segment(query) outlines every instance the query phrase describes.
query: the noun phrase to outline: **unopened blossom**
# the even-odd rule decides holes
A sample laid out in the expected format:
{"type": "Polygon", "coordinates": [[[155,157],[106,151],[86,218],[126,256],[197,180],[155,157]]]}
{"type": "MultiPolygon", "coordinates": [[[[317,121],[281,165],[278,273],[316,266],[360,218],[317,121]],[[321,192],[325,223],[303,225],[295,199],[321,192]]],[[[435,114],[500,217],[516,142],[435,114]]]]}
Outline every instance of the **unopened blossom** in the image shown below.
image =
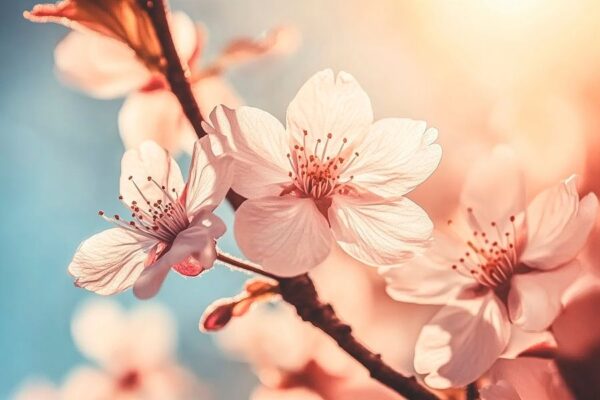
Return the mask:
{"type": "Polygon", "coordinates": [[[77,367],[71,371],[60,389],[62,400],[94,400],[103,399],[126,400],[154,400],[171,399],[175,400],[206,399],[206,391],[190,372],[181,367],[174,358],[176,339],[175,322],[166,309],[154,304],[140,306],[127,313],[116,303],[106,300],[96,300],[85,305],[75,316],[72,322],[72,333],[76,346],[85,357],[96,364],[77,367]]]}
{"type": "Polygon", "coordinates": [[[271,272],[283,276],[293,276],[306,272],[325,260],[336,242],[348,254],[369,265],[390,265],[404,261],[428,244],[432,230],[432,224],[426,213],[404,195],[427,178],[437,168],[441,155],[441,147],[435,143],[437,131],[426,127],[425,122],[396,118],[388,118],[374,122],[370,99],[351,74],[341,72],[336,77],[330,69],[316,74],[305,83],[287,109],[287,128],[268,113],[252,107],[240,107],[236,111],[221,106],[211,113],[209,132],[227,142],[236,159],[233,189],[248,199],[236,212],[235,237],[245,255],[271,272]]]}
{"type": "Polygon", "coordinates": [[[552,360],[522,357],[514,360],[498,360],[482,379],[482,383],[479,388],[480,400],[526,400],[530,399],[541,400],[573,400],[574,396],[570,393],[561,377],[557,367],[552,360]]]}
{"type": "Polygon", "coordinates": [[[527,348],[541,343],[552,344],[547,330],[562,309],[562,296],[577,277],[580,269],[577,256],[586,243],[596,217],[598,201],[593,192],[580,200],[574,176],[540,193],[526,207],[524,187],[521,171],[512,152],[507,147],[497,147],[491,156],[474,166],[467,178],[461,197],[461,218],[448,222],[449,230],[437,232],[435,243],[429,251],[403,266],[382,270],[388,282],[388,293],[396,300],[425,304],[438,304],[443,306],[422,329],[415,350],[415,371],[424,375],[426,384],[436,388],[464,385],[477,379],[500,357],[514,357],[527,348]]]}
{"type": "MultiPolygon", "coordinates": [[[[55,50],[55,60],[57,72],[61,80],[95,98],[108,99],[127,96],[119,115],[119,129],[126,148],[135,148],[146,140],[152,140],[173,153],[183,150],[191,152],[196,135],[164,76],[165,62],[156,38],[146,12],[141,9],[134,0],[112,0],[99,2],[95,0],[67,0],[54,5],[39,5],[25,15],[35,22],[55,22],[64,23],[75,30],[58,44],[55,50]],[[136,15],[139,21],[130,19],[129,15],[136,15]],[[102,13],[96,3],[101,3],[102,13]],[[134,30],[139,25],[144,29],[134,30]],[[138,48],[146,49],[143,54],[138,48]],[[151,49],[152,57],[147,55],[151,49]]],[[[235,91],[222,76],[227,69],[269,54],[283,54],[293,51],[297,45],[297,33],[292,27],[278,27],[258,39],[234,39],[215,60],[201,67],[196,66],[204,51],[207,34],[203,26],[195,24],[187,15],[181,12],[169,13],[171,34],[182,63],[188,74],[194,95],[201,111],[208,112],[221,103],[235,108],[242,102],[235,91]]]]}
{"type": "Polygon", "coordinates": [[[115,294],[133,286],[136,297],[145,298],[156,295],[170,268],[185,276],[196,276],[206,269],[210,268],[216,258],[215,240],[224,234],[226,225],[212,212],[224,197],[230,185],[229,167],[231,160],[227,155],[215,156],[206,137],[196,142],[190,168],[188,181],[184,183],[180,169],[168,152],[153,142],[144,142],[139,148],[127,151],[122,158],[119,198],[128,209],[128,216],[115,215],[110,217],[101,210],[100,215],[117,226],[93,236],[80,245],[68,269],[75,278],[76,285],[103,295],[115,294]]]}

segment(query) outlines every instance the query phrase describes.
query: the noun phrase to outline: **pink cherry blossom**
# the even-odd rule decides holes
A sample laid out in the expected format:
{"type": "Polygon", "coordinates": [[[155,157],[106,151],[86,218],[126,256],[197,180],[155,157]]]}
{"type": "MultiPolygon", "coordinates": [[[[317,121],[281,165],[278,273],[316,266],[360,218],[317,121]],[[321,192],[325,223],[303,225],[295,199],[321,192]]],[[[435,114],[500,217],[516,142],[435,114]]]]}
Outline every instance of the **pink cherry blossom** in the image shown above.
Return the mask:
{"type": "Polygon", "coordinates": [[[76,285],[103,295],[118,293],[133,285],[136,296],[145,299],[157,293],[171,267],[184,276],[194,276],[211,267],[216,257],[215,240],[225,233],[225,224],[212,213],[228,191],[231,178],[230,169],[231,159],[226,155],[214,156],[207,137],[196,142],[190,168],[188,182],[184,183],[180,169],[168,152],[153,142],[144,142],[139,148],[127,151],[122,158],[122,169],[120,181],[121,200],[131,213],[131,220],[127,221],[118,215],[109,218],[101,210],[100,215],[118,226],[93,236],[81,244],[68,268],[70,273],[74,276],[76,285]]]}
{"type": "Polygon", "coordinates": [[[10,398],[13,400],[60,400],[59,389],[50,382],[40,379],[30,379],[20,385],[10,398]]]}
{"type": "Polygon", "coordinates": [[[430,251],[401,267],[384,269],[383,273],[388,281],[388,293],[395,299],[408,302],[443,305],[441,309],[422,330],[415,349],[415,370],[425,376],[425,382],[436,389],[464,385],[480,377],[500,356],[513,357],[532,345],[552,341],[547,329],[562,309],[561,297],[577,277],[580,269],[576,257],[585,244],[596,217],[598,201],[594,193],[579,199],[575,176],[540,193],[525,207],[524,185],[520,169],[513,154],[507,147],[497,147],[489,158],[474,166],[467,179],[461,197],[462,218],[449,222],[449,232],[436,232],[437,237],[430,251]]]}
{"type": "Polygon", "coordinates": [[[198,383],[191,373],[179,366],[173,357],[176,340],[175,323],[168,312],[160,306],[150,304],[138,307],[128,314],[117,304],[106,300],[100,301],[96,300],[84,306],[73,319],[72,330],[75,343],[84,356],[97,364],[97,366],[82,366],[72,370],[61,387],[61,396],[62,400],[113,399],[127,400],[140,399],[188,399],[192,398],[205,399],[205,391],[198,383]]]}
{"type": "Polygon", "coordinates": [[[526,400],[530,399],[543,400],[570,400],[574,399],[566,387],[554,362],[549,360],[524,357],[513,360],[498,360],[483,379],[484,383],[479,389],[481,400],[526,400]]]}
{"type": "Polygon", "coordinates": [[[350,255],[369,265],[389,265],[404,261],[428,244],[432,230],[432,224],[425,211],[404,196],[429,176],[438,165],[442,149],[436,144],[437,130],[426,128],[426,122],[395,118],[388,118],[374,122],[370,99],[352,76],[342,71],[336,78],[330,69],[316,74],[305,83],[288,107],[286,128],[270,114],[255,108],[241,107],[234,111],[224,107],[217,108],[211,115],[211,126],[206,126],[209,133],[228,143],[236,159],[233,189],[248,199],[236,212],[235,235],[240,248],[248,258],[263,265],[266,270],[281,276],[293,276],[306,272],[325,260],[335,242],[350,255]]]}

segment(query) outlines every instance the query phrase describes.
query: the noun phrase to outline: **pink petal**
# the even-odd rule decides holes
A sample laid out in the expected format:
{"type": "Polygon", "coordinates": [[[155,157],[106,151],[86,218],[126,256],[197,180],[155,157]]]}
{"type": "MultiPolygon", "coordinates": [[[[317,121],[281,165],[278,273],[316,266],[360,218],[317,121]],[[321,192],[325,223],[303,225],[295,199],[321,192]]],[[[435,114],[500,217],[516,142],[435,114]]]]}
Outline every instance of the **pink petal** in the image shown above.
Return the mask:
{"type": "Polygon", "coordinates": [[[114,398],[114,394],[118,389],[116,380],[108,373],[99,369],[86,366],[82,366],[71,370],[65,380],[61,388],[61,400],[68,400],[97,399],[105,399],[114,398]]]}
{"type": "Polygon", "coordinates": [[[352,183],[380,196],[385,197],[399,196],[407,193],[430,176],[437,167],[440,161],[442,151],[440,146],[433,143],[437,138],[437,130],[431,128],[426,130],[426,122],[395,118],[389,118],[375,122],[363,143],[356,148],[359,155],[343,175],[348,178],[353,175],[352,183]]]}
{"type": "Polygon", "coordinates": [[[248,62],[270,54],[288,54],[294,51],[298,47],[301,40],[301,35],[297,30],[290,26],[281,26],[267,32],[259,38],[240,38],[230,42],[227,46],[211,65],[211,67],[222,71],[233,66],[248,62]]]}
{"type": "Polygon", "coordinates": [[[512,359],[516,358],[523,353],[534,348],[556,348],[556,341],[553,334],[549,331],[533,332],[528,332],[523,330],[518,326],[513,324],[511,327],[511,335],[510,340],[501,357],[507,359],[512,359]]]}
{"type": "Polygon", "coordinates": [[[240,249],[249,259],[262,265],[265,270],[280,276],[288,277],[305,273],[325,260],[331,249],[331,234],[326,220],[316,207],[311,199],[290,197],[268,197],[259,199],[251,199],[243,203],[236,213],[235,230],[235,236],[240,249]]]}
{"type": "Polygon", "coordinates": [[[127,317],[120,305],[114,301],[94,299],[86,303],[78,309],[71,322],[71,330],[73,339],[79,351],[86,357],[96,362],[106,368],[113,367],[119,353],[122,349],[123,339],[126,329],[127,317]],[[101,331],[102,335],[97,334],[101,331]]]}
{"type": "Polygon", "coordinates": [[[153,368],[164,369],[166,363],[172,362],[176,347],[177,341],[176,327],[177,323],[174,319],[172,314],[166,307],[156,303],[144,303],[136,307],[128,313],[127,323],[123,326],[124,336],[121,341],[121,351],[127,355],[128,361],[132,364],[149,369],[153,368]]]}
{"type": "Polygon", "coordinates": [[[176,97],[168,90],[158,90],[135,92],[127,97],[119,113],[119,128],[125,147],[129,149],[139,147],[144,141],[152,140],[165,149],[175,154],[179,152],[186,145],[190,146],[188,152],[193,148],[193,144],[196,139],[196,135],[191,125],[186,118],[176,97]]]}
{"type": "Polygon", "coordinates": [[[564,293],[577,277],[581,268],[576,260],[562,267],[548,272],[542,271],[516,275],[512,278],[508,301],[509,314],[512,322],[527,331],[543,331],[549,327],[562,309],[562,304],[561,300],[564,293]]]}
{"type": "Polygon", "coordinates": [[[147,299],[156,295],[160,289],[169,271],[172,267],[182,274],[189,276],[195,276],[207,269],[211,268],[216,258],[215,240],[225,233],[225,224],[213,214],[211,209],[203,209],[196,215],[188,228],[178,234],[168,251],[153,264],[144,269],[134,286],[134,294],[141,299],[147,299]]]}
{"type": "Polygon", "coordinates": [[[304,84],[290,104],[287,110],[287,128],[290,133],[301,144],[303,140],[303,132],[307,130],[310,141],[314,145],[319,138],[324,144],[327,139],[327,135],[331,132],[332,136],[329,142],[329,147],[335,153],[341,146],[345,138],[348,142],[346,148],[358,145],[368,133],[373,119],[372,107],[368,96],[360,86],[353,76],[342,71],[335,77],[333,71],[328,69],[319,72],[314,75],[304,84]]]}
{"type": "Polygon", "coordinates": [[[482,400],[522,400],[518,393],[512,385],[506,381],[501,380],[493,384],[487,385],[480,389],[479,392],[482,400]]]}
{"type": "Polygon", "coordinates": [[[196,99],[203,116],[208,119],[214,108],[223,105],[231,109],[236,109],[242,105],[242,101],[240,97],[233,87],[222,77],[218,75],[204,77],[193,83],[192,88],[196,99]]]}
{"type": "Polygon", "coordinates": [[[122,158],[121,165],[120,192],[124,202],[129,206],[135,200],[141,212],[147,213],[147,200],[153,203],[159,200],[165,203],[170,203],[183,193],[184,187],[183,177],[178,165],[171,157],[168,152],[152,141],[145,141],[137,148],[126,151],[122,158]],[[149,176],[153,180],[148,180],[149,176]],[[164,190],[160,188],[164,185],[164,190]]]}
{"type": "Polygon", "coordinates": [[[335,196],[328,212],[330,222],[335,238],[342,249],[360,261],[370,265],[391,265],[401,263],[412,257],[416,251],[420,251],[429,245],[433,228],[433,224],[425,212],[418,206],[407,198],[402,198],[392,201],[374,203],[364,199],[341,196],[335,196]]]}
{"type": "Polygon", "coordinates": [[[421,374],[426,374],[425,381],[431,387],[440,389],[463,386],[479,378],[498,358],[506,346],[510,336],[510,326],[504,306],[490,293],[485,296],[466,300],[453,301],[441,309],[422,330],[415,349],[415,370],[421,374]]]}
{"type": "Polygon", "coordinates": [[[417,256],[400,266],[382,268],[380,272],[387,282],[387,294],[395,300],[411,303],[422,304],[435,304],[444,305],[450,300],[458,298],[463,291],[476,283],[473,279],[462,275],[451,268],[450,264],[440,265],[426,254],[417,256]]]}
{"type": "Polygon", "coordinates": [[[186,14],[182,12],[173,12],[170,16],[170,26],[174,43],[180,58],[183,64],[186,65],[192,58],[199,49],[198,48],[201,44],[199,41],[199,33],[196,25],[192,19],[186,14]]]}
{"type": "MultiPolygon", "coordinates": [[[[504,399],[504,397],[495,397],[495,394],[502,393],[512,393],[517,395],[516,399],[520,399],[527,400],[531,399],[540,400],[569,400],[573,398],[568,392],[556,366],[553,361],[549,360],[523,357],[515,360],[498,360],[487,374],[486,379],[490,384],[483,386],[480,391],[483,400],[496,400],[504,399]]],[[[512,400],[512,397],[505,398],[512,400]]]]}
{"type": "Polygon", "coordinates": [[[152,247],[156,245],[155,241],[121,228],[114,228],[102,232],[93,236],[82,243],[76,252],[74,257],[68,268],[69,272],[75,279],[75,285],[103,295],[109,295],[117,293],[131,287],[142,271],[152,247]]]}
{"type": "Polygon", "coordinates": [[[64,82],[81,90],[94,97],[105,99],[120,97],[145,85],[151,78],[151,73],[137,58],[135,52],[125,44],[114,39],[96,33],[75,31],[68,34],[56,47],[54,55],[58,75],[64,82]]]}
{"type": "Polygon", "coordinates": [[[307,388],[297,387],[298,388],[279,389],[275,389],[264,386],[259,386],[251,395],[250,400],[325,400],[319,394],[307,388]]]}
{"type": "Polygon", "coordinates": [[[211,206],[215,207],[219,205],[224,198],[231,185],[232,179],[232,164],[233,160],[229,155],[225,155],[218,157],[214,155],[210,146],[210,141],[208,137],[204,137],[196,142],[190,166],[188,183],[186,189],[186,212],[191,216],[195,215],[201,208],[211,206]]]}
{"type": "Polygon", "coordinates": [[[521,257],[522,262],[533,268],[550,270],[574,259],[586,243],[589,235],[594,226],[598,207],[598,200],[595,194],[591,193],[580,200],[577,190],[576,177],[573,176],[562,183],[539,194],[531,203],[527,209],[528,227],[528,243],[521,257]]]}
{"type": "Polygon", "coordinates": [[[490,234],[495,234],[497,228],[490,228],[491,223],[495,221],[499,232],[513,232],[510,220],[512,216],[516,216],[525,209],[525,193],[523,175],[515,155],[510,148],[503,146],[497,146],[489,157],[483,158],[471,168],[466,180],[461,196],[461,206],[472,209],[472,213],[467,213],[473,230],[486,231],[490,234]],[[470,216],[475,216],[476,222],[470,216]]]}
{"type": "Polygon", "coordinates": [[[256,108],[242,107],[234,111],[222,106],[214,110],[210,118],[212,127],[209,132],[216,140],[221,142],[226,141],[223,146],[231,149],[236,161],[234,165],[235,170],[234,175],[233,189],[244,197],[255,198],[280,194],[284,184],[288,184],[291,180],[288,175],[290,167],[287,155],[290,151],[290,145],[289,138],[280,122],[269,114],[256,108]]]}

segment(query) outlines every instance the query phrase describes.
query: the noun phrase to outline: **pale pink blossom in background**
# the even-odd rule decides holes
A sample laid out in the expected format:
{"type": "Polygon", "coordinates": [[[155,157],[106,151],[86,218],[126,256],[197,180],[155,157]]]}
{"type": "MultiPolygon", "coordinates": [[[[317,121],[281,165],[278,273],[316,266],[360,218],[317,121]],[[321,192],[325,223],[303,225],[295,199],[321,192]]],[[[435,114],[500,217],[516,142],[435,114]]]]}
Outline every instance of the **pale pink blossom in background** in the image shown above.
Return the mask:
{"type": "Polygon", "coordinates": [[[554,362],[550,360],[534,358],[523,357],[512,360],[498,360],[482,379],[484,383],[479,387],[479,391],[481,400],[570,400],[574,399],[566,387],[554,362]]]}
{"type": "MultiPolygon", "coordinates": [[[[135,148],[146,140],[152,140],[174,153],[184,150],[191,153],[196,134],[185,116],[177,99],[171,91],[167,82],[160,72],[150,68],[128,44],[113,37],[87,29],[79,29],[68,34],[55,50],[56,72],[64,82],[96,98],[109,99],[127,96],[119,115],[119,129],[126,148],[135,148]]],[[[204,27],[196,24],[184,13],[176,12],[171,15],[171,25],[174,41],[184,67],[189,71],[193,91],[201,112],[208,114],[216,105],[224,104],[234,108],[242,103],[236,92],[222,76],[227,69],[267,55],[287,54],[295,50],[299,42],[299,33],[291,27],[278,27],[255,40],[243,38],[232,41],[215,60],[201,67],[195,67],[203,54],[207,34],[204,27]]]]}
{"type": "Polygon", "coordinates": [[[242,107],[234,111],[224,107],[217,108],[211,115],[209,133],[228,143],[236,160],[233,189],[248,199],[236,212],[235,238],[246,256],[279,276],[294,276],[308,271],[325,260],[335,242],[348,254],[368,265],[388,265],[404,261],[428,245],[433,226],[429,218],[421,208],[404,196],[433,173],[441,158],[441,148],[436,143],[437,131],[426,127],[425,122],[396,118],[388,118],[374,122],[370,99],[350,73],[341,72],[337,76],[330,70],[323,70],[307,80],[287,109],[287,129],[269,113],[250,107],[242,107]]]}
{"type": "Polygon", "coordinates": [[[185,276],[196,276],[212,266],[216,257],[215,240],[224,234],[226,226],[213,212],[223,199],[230,186],[231,176],[230,170],[231,158],[225,155],[214,156],[207,137],[196,142],[190,168],[188,180],[185,184],[180,169],[168,152],[153,142],[144,142],[139,148],[127,151],[123,156],[119,198],[132,214],[131,222],[117,215],[110,218],[99,212],[105,218],[118,226],[97,234],[81,244],[68,268],[77,285],[100,294],[106,295],[118,293],[134,285],[134,293],[141,298],[151,297],[157,293],[170,268],[185,276]]]}
{"type": "Polygon", "coordinates": [[[72,333],[76,345],[83,355],[98,365],[75,368],[67,377],[61,389],[61,399],[67,400],[108,399],[147,400],[178,399],[183,400],[207,398],[206,391],[199,383],[192,374],[177,364],[174,357],[176,338],[175,322],[164,308],[152,304],[140,306],[130,312],[126,312],[116,303],[104,300],[87,303],[75,316],[72,323],[72,333]]]}
{"type": "Polygon", "coordinates": [[[542,192],[526,207],[522,174],[513,153],[507,147],[497,147],[488,159],[475,165],[468,177],[460,199],[464,218],[449,222],[449,233],[438,232],[431,250],[404,266],[382,270],[388,282],[388,293],[397,300],[425,304],[445,305],[422,330],[415,349],[415,370],[425,376],[425,382],[436,389],[464,385],[475,380],[501,356],[514,357],[527,348],[551,340],[546,331],[563,307],[562,296],[579,275],[580,267],[576,257],[585,244],[595,221],[599,201],[593,193],[579,199],[575,176],[542,192]]]}
{"type": "Polygon", "coordinates": [[[30,379],[19,386],[13,394],[11,398],[13,400],[60,400],[59,390],[55,385],[48,381],[39,379],[30,379]]]}

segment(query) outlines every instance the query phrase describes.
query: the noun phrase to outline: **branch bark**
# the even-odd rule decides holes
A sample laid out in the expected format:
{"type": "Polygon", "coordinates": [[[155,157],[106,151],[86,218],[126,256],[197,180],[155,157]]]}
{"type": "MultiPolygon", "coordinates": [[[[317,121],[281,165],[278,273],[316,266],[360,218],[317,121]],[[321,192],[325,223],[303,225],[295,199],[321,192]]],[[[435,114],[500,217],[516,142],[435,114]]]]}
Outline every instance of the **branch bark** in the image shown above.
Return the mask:
{"type": "MultiPolygon", "coordinates": [[[[312,324],[334,339],[340,347],[368,370],[372,378],[378,381],[401,395],[413,400],[434,400],[438,398],[418,384],[415,379],[405,377],[390,367],[382,360],[381,355],[373,353],[363,345],[353,336],[351,327],[340,320],[337,316],[332,306],[321,302],[315,287],[310,277],[305,274],[297,277],[284,279],[275,277],[279,283],[282,297],[285,301],[294,306],[298,314],[303,320],[312,324]]],[[[207,133],[202,127],[203,119],[187,78],[186,73],[177,53],[169,27],[165,0],[140,0],[151,18],[165,58],[165,75],[173,92],[179,101],[186,116],[194,128],[198,137],[202,139],[207,133]]],[[[227,197],[235,210],[246,199],[231,190],[227,197]]],[[[245,269],[243,264],[235,266],[245,269]]]]}

